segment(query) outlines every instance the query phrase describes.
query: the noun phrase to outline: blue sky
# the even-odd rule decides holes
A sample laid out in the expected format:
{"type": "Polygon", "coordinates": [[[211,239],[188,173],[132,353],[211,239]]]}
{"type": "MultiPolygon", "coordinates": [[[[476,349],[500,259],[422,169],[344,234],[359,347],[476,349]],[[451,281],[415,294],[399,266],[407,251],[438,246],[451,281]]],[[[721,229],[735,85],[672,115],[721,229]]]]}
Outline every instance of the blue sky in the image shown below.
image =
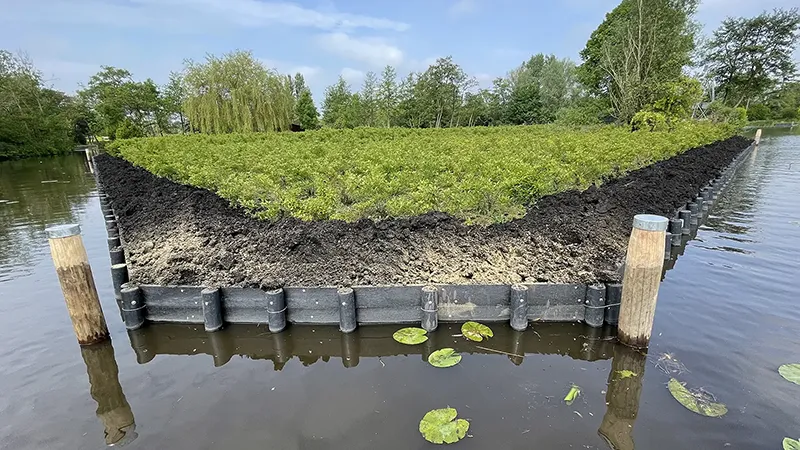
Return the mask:
{"type": "MultiPolygon", "coordinates": [[[[517,0],[400,0],[396,1],[332,0],[283,2],[263,0],[0,0],[0,48],[27,53],[54,87],[72,93],[104,64],[130,69],[136,79],[152,78],[160,84],[166,81],[169,71],[181,69],[184,58],[201,59],[208,53],[219,54],[237,49],[252,50],[254,55],[281,72],[303,72],[318,102],[324,89],[341,74],[357,88],[367,70],[379,72],[386,63],[396,66],[400,74],[423,69],[437,57],[450,55],[484,86],[538,52],[576,59],[588,37],[619,0],[563,0],[559,1],[517,0]]],[[[697,17],[708,33],[728,15],[754,15],[765,9],[794,6],[791,0],[704,0],[697,17]]]]}

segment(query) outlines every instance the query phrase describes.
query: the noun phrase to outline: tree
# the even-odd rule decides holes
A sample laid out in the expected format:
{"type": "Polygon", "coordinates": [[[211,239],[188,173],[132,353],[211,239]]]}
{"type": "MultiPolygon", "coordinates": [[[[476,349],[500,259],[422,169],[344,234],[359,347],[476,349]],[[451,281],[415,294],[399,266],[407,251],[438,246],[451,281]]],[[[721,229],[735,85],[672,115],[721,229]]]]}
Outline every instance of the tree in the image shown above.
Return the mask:
{"type": "Polygon", "coordinates": [[[164,114],[167,116],[169,122],[176,120],[179,125],[181,134],[186,132],[187,125],[184,113],[183,105],[186,100],[186,91],[183,85],[183,78],[181,73],[172,71],[169,75],[169,81],[163,88],[162,105],[164,114]]]}
{"type": "Polygon", "coordinates": [[[527,125],[544,122],[544,117],[542,111],[542,103],[538,87],[534,84],[531,83],[527,84],[523,84],[513,90],[504,114],[504,122],[509,124],[520,125],[527,125]]]}
{"type": "Polygon", "coordinates": [[[342,76],[340,76],[335,84],[330,86],[325,90],[323,104],[323,112],[322,121],[324,125],[335,128],[344,128],[348,126],[347,110],[352,98],[352,94],[349,86],[342,76]]]}
{"type": "Polygon", "coordinates": [[[468,77],[461,67],[452,61],[452,56],[440,58],[418,77],[414,86],[413,94],[417,101],[415,106],[420,109],[417,113],[422,119],[424,126],[439,128],[443,126],[458,126],[459,112],[465,92],[476,84],[473,78],[468,77]]]}
{"type": "Polygon", "coordinates": [[[621,4],[607,15],[605,20],[592,35],[581,55],[584,62],[579,72],[580,79],[594,95],[607,96],[610,100],[618,120],[627,123],[635,113],[654,101],[658,86],[662,83],[676,80],[681,76],[683,68],[691,62],[691,55],[695,47],[696,25],[691,21],[699,0],[623,0],[621,4]]]}
{"type": "Polygon", "coordinates": [[[74,135],[77,110],[73,99],[61,92],[47,88],[43,84],[40,73],[29,59],[23,55],[14,55],[9,52],[0,50],[0,160],[30,156],[49,155],[70,151],[75,139],[81,138],[74,135]]]}
{"type": "Polygon", "coordinates": [[[720,90],[726,104],[733,106],[748,105],[752,101],[761,99],[772,89],[791,80],[795,76],[796,68],[792,55],[799,39],[800,15],[797,9],[785,10],[778,9],[770,13],[765,12],[753,18],[727,18],[714,33],[713,38],[707,43],[705,62],[720,90]]]}
{"type": "Polygon", "coordinates": [[[203,63],[187,60],[184,72],[184,84],[186,91],[185,112],[192,127],[204,133],[252,132],[289,130],[293,118],[294,100],[290,78],[268,69],[248,52],[236,51],[219,57],[210,54],[203,63]]]}
{"type": "Polygon", "coordinates": [[[390,127],[395,119],[398,100],[398,96],[396,80],[396,71],[391,65],[387,65],[384,69],[382,73],[377,92],[377,113],[380,124],[390,127]]]}
{"type": "Polygon", "coordinates": [[[319,128],[319,115],[316,107],[313,101],[311,93],[309,89],[305,89],[300,95],[295,108],[299,123],[304,129],[309,130],[319,128]]]}
{"type": "Polygon", "coordinates": [[[310,91],[305,82],[303,74],[298,72],[294,75],[294,79],[292,83],[293,95],[296,101],[300,98],[303,93],[308,90],[310,91]]]}
{"type": "Polygon", "coordinates": [[[533,84],[537,86],[541,102],[541,113],[545,121],[550,122],[555,120],[557,112],[561,109],[568,106],[575,98],[579,90],[576,75],[576,64],[567,58],[560,59],[553,55],[538,54],[533,56],[519,67],[511,72],[508,77],[512,88],[528,84],[533,84]]]}
{"type": "Polygon", "coordinates": [[[377,122],[378,108],[378,82],[376,74],[371,71],[366,73],[363,85],[361,91],[361,115],[363,116],[360,121],[363,126],[375,126],[377,122]]]}

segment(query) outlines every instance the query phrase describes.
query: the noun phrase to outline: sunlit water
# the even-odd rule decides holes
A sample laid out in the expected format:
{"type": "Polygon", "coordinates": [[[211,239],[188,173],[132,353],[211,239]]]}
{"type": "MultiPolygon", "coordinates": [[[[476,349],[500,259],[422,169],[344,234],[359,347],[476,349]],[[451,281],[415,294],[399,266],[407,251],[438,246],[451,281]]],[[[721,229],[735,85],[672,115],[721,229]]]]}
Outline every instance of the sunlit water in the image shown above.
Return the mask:
{"type": "Polygon", "coordinates": [[[157,325],[129,335],[119,319],[111,287],[105,232],[94,184],[82,156],[0,163],[0,374],[0,449],[96,449],[116,441],[137,449],[433,449],[417,433],[419,419],[430,409],[451,406],[471,422],[469,437],[455,445],[462,449],[608,448],[607,439],[621,449],[779,449],[784,436],[800,437],[800,387],[786,382],[776,372],[780,364],[800,361],[800,320],[797,312],[800,238],[800,136],[785,132],[767,136],[717,203],[710,219],[686,248],[662,284],[652,344],[647,358],[608,342],[608,330],[597,334],[580,325],[536,325],[526,333],[515,333],[503,324],[493,324],[497,336],[477,346],[458,337],[458,327],[442,326],[427,344],[407,348],[390,340],[395,327],[364,327],[349,337],[327,327],[293,327],[275,337],[263,327],[238,325],[209,336],[199,327],[157,325]],[[76,344],[43,232],[48,224],[80,222],[114,345],[83,352],[76,344]],[[721,419],[704,418],[681,407],[665,389],[669,376],[654,364],[666,352],[681,361],[688,371],[676,376],[691,387],[703,387],[730,409],[721,419]],[[435,369],[423,361],[431,351],[448,345],[457,348],[465,357],[454,369],[435,369]],[[569,407],[562,400],[573,383],[582,387],[582,395],[569,407]],[[617,370],[632,370],[637,376],[620,380],[617,370]],[[134,417],[136,426],[117,431],[134,417]]]}

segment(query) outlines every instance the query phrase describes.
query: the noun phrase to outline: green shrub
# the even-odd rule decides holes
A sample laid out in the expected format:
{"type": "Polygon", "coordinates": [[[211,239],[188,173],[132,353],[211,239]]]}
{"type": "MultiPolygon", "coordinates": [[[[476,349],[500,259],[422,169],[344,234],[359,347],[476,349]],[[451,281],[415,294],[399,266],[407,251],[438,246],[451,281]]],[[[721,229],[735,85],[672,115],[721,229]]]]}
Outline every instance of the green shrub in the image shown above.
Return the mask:
{"type": "Polygon", "coordinates": [[[747,123],[748,118],[746,109],[742,107],[733,108],[725,105],[721,102],[717,101],[710,104],[708,108],[708,115],[715,123],[726,123],[737,129],[744,127],[747,123]]]}
{"type": "Polygon", "coordinates": [[[645,111],[640,111],[634,115],[631,121],[631,126],[633,131],[643,130],[652,132],[657,131],[664,131],[668,130],[667,121],[665,115],[659,112],[645,111]]]}
{"type": "Polygon", "coordinates": [[[599,126],[578,130],[553,125],[435,129],[375,128],[324,129],[302,133],[262,133],[218,135],[179,135],[123,140],[109,145],[109,151],[158,175],[168,177],[178,182],[209,189],[265,220],[286,214],[306,220],[329,219],[355,220],[417,215],[433,211],[450,213],[470,223],[503,222],[524,215],[526,208],[542,196],[570,189],[584,189],[595,183],[673,156],[686,150],[729,137],[733,129],[728,125],[705,122],[679,122],[671,132],[632,133],[625,127],[599,126]]]}
{"type": "Polygon", "coordinates": [[[120,124],[117,128],[115,134],[115,139],[127,139],[139,137],[143,137],[145,134],[143,130],[138,125],[128,118],[125,118],[120,124]]]}
{"type": "Polygon", "coordinates": [[[749,107],[746,111],[747,115],[747,119],[750,121],[756,121],[767,120],[771,118],[771,111],[769,107],[763,104],[756,104],[749,107]]]}

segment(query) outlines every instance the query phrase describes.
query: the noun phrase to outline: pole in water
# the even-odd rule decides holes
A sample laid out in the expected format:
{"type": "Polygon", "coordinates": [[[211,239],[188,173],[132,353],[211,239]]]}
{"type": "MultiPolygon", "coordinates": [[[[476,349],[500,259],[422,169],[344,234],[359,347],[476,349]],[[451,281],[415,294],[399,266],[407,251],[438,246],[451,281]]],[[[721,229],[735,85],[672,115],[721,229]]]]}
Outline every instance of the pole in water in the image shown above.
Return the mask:
{"type": "Polygon", "coordinates": [[[528,288],[525,286],[520,284],[511,285],[510,296],[510,308],[511,312],[510,323],[511,328],[517,331],[523,331],[527,329],[528,325],[528,303],[527,294],[528,288]]]}
{"type": "Polygon", "coordinates": [[[146,306],[143,294],[140,287],[127,283],[121,289],[120,295],[121,297],[121,308],[123,319],[128,330],[136,330],[142,327],[146,322],[146,306]]]}
{"type": "Polygon", "coordinates": [[[755,148],[757,149],[760,144],[761,137],[762,133],[762,129],[757,129],[754,140],[755,142],[755,148]]]}
{"type": "Polygon", "coordinates": [[[79,344],[86,345],[97,343],[108,338],[109,334],[97,292],[87,254],[80,235],[80,226],[75,224],[51,227],[46,229],[52,257],[59,279],[66,304],[79,344]]]}
{"type": "Polygon", "coordinates": [[[688,209],[684,209],[679,211],[679,219],[682,223],[681,228],[681,234],[686,235],[690,235],[691,233],[690,223],[691,219],[691,213],[688,209]]]}
{"type": "Polygon", "coordinates": [[[681,237],[683,233],[683,225],[681,219],[670,219],[669,226],[669,231],[673,237],[671,242],[672,246],[681,246],[681,237]]]}
{"type": "Polygon", "coordinates": [[[634,347],[647,347],[649,344],[664,261],[663,255],[666,232],[669,222],[667,218],[655,215],[636,215],[634,221],[626,256],[622,290],[622,297],[619,320],[619,338],[622,343],[634,347]]]}
{"type": "Polygon", "coordinates": [[[342,287],[337,290],[339,305],[340,318],[339,327],[341,332],[348,333],[354,332],[357,326],[356,306],[356,302],[354,290],[350,287],[342,287]]]}

